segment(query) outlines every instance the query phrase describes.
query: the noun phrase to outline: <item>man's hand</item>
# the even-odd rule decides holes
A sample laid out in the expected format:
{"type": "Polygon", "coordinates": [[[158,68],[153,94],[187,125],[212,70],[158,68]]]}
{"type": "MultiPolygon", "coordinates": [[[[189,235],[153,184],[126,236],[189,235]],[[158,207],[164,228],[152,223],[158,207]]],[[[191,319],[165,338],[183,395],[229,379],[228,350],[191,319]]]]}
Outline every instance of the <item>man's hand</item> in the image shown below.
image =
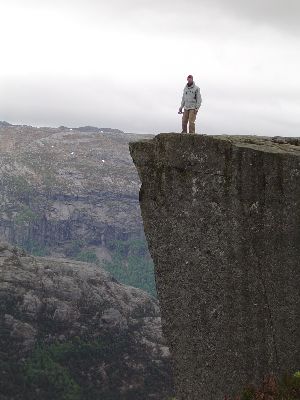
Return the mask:
{"type": "Polygon", "coordinates": [[[182,107],[180,107],[178,111],[178,114],[182,114],[182,107]]]}
{"type": "Polygon", "coordinates": [[[195,110],[194,108],[194,111],[197,115],[198,110],[197,107],[195,110]]]}

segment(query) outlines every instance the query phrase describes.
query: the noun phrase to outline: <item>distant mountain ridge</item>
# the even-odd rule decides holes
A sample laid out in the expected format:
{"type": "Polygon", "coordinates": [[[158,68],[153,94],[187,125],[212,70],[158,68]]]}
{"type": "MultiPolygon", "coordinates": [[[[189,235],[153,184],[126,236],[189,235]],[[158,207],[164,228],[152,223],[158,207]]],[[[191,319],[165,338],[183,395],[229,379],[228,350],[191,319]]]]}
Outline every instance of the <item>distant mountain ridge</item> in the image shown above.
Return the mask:
{"type": "MultiPolygon", "coordinates": [[[[91,132],[110,133],[125,133],[122,130],[114,128],[101,128],[92,126],[72,127],[63,126],[63,125],[58,127],[58,129],[65,130],[63,129],[71,130],[69,129],[74,130],[82,132],[91,132]]],[[[34,127],[30,125],[11,124],[6,121],[0,121],[0,127],[14,127],[12,126],[18,127],[22,126],[23,127],[34,127]]]]}
{"type": "Polygon", "coordinates": [[[11,126],[13,125],[5,121],[0,121],[0,127],[4,127],[11,126]]]}

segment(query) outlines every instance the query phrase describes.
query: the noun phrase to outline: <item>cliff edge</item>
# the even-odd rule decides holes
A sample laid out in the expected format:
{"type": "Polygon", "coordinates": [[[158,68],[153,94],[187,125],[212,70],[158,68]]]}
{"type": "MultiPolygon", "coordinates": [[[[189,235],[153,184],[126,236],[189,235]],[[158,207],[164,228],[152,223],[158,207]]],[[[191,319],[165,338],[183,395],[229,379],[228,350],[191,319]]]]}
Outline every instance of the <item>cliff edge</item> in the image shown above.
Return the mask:
{"type": "Polygon", "coordinates": [[[149,140],[129,143],[130,152],[142,183],[139,198],[146,237],[155,266],[155,274],[162,315],[163,330],[173,356],[177,398],[183,400],[223,400],[225,395],[235,395],[248,383],[259,384],[266,374],[274,373],[279,376],[286,372],[291,373],[300,368],[300,298],[299,294],[300,242],[300,138],[241,136],[216,136],[168,133],[162,133],[149,140]]]}

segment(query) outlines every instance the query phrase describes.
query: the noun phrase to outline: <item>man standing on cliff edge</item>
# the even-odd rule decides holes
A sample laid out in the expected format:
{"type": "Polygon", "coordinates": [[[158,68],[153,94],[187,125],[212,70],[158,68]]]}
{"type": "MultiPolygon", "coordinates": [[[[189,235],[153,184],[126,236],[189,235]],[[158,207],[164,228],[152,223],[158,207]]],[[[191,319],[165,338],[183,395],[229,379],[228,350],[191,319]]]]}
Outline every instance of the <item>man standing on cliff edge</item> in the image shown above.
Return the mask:
{"type": "Polygon", "coordinates": [[[188,81],[185,87],[184,87],[181,105],[179,109],[178,114],[183,114],[182,119],[182,133],[187,133],[187,125],[189,122],[189,133],[195,133],[195,122],[197,113],[201,105],[202,101],[200,90],[198,86],[196,86],[192,75],[188,75],[187,80],[188,81]],[[185,111],[182,113],[183,106],[185,111]]]}

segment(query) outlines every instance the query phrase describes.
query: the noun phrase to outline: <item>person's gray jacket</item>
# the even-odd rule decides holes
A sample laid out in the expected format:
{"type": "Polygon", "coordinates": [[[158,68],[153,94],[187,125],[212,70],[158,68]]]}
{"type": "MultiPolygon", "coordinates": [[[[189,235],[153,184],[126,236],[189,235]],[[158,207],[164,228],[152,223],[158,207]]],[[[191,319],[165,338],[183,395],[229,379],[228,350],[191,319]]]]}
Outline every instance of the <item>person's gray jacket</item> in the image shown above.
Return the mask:
{"type": "Polygon", "coordinates": [[[186,85],[184,88],[183,93],[181,104],[181,108],[184,108],[183,107],[187,110],[192,109],[196,109],[200,108],[202,101],[202,99],[199,87],[195,85],[194,81],[191,86],[186,85]]]}

